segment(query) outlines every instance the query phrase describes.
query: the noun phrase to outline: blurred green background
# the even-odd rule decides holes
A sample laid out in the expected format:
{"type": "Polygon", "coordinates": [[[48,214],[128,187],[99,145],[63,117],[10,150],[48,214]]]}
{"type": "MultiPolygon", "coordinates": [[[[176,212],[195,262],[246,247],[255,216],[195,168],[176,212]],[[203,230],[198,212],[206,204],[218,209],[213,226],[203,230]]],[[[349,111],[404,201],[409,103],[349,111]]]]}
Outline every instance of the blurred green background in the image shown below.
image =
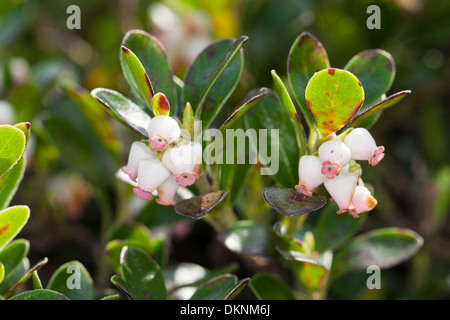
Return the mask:
{"type": "MultiPolygon", "coordinates": [[[[156,1],[142,0],[1,0],[0,5],[0,100],[11,105],[14,114],[8,116],[0,108],[0,122],[31,121],[33,136],[28,149],[28,165],[25,177],[13,202],[30,206],[32,218],[19,236],[31,241],[30,259],[32,263],[46,255],[50,262],[42,271],[43,282],[60,265],[70,260],[79,260],[88,268],[97,283],[107,282],[98,268],[97,258],[104,245],[102,238],[110,220],[132,218],[149,226],[154,234],[163,233],[169,241],[171,262],[193,262],[212,268],[241,259],[229,252],[215,239],[214,231],[204,222],[192,222],[177,215],[173,209],[135,201],[126,185],[114,178],[114,172],[125,163],[130,144],[136,137],[103,112],[89,98],[88,91],[98,87],[111,88],[128,95],[130,91],[120,68],[119,50],[122,37],[129,29],[142,29],[158,37],[165,46],[175,74],[182,79],[189,63],[200,50],[215,39],[247,35],[250,39],[244,46],[245,64],[243,76],[226,107],[229,114],[251,89],[262,86],[272,87],[271,69],[285,77],[288,52],[296,37],[305,30],[317,37],[326,48],[332,67],[341,68],[358,52],[373,48],[381,48],[391,53],[396,63],[396,77],[389,93],[410,89],[412,93],[393,108],[386,110],[372,132],[379,145],[386,146],[386,157],[381,165],[365,170],[365,180],[374,185],[379,205],[370,215],[362,231],[391,226],[410,228],[425,237],[424,247],[409,261],[382,273],[382,290],[368,291],[365,286],[366,273],[355,273],[337,280],[330,288],[329,299],[445,299],[450,297],[450,130],[448,124],[450,120],[450,2],[437,0],[336,1],[262,0],[179,0],[156,1]],[[367,6],[377,4],[381,10],[381,30],[369,30],[366,26],[367,6]],[[66,10],[73,3],[81,8],[81,29],[69,30],[65,24],[70,15],[66,10]],[[78,91],[87,101],[81,109],[64,85],[68,83],[79,84],[78,91]]],[[[239,271],[246,277],[249,270],[243,268],[239,271]]]]}

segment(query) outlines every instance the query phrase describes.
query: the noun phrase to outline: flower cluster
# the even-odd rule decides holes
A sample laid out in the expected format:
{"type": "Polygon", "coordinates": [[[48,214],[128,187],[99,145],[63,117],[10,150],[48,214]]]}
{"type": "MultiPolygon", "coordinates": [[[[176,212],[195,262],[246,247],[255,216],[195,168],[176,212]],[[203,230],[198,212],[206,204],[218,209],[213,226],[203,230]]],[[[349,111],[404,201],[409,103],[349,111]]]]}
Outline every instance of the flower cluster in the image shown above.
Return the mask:
{"type": "Polygon", "coordinates": [[[127,165],[122,169],[136,185],[133,191],[141,200],[152,200],[155,189],[158,193],[157,203],[164,205],[171,205],[175,204],[174,198],[179,186],[184,187],[192,185],[201,174],[202,149],[200,143],[190,142],[186,142],[180,139],[181,131],[179,124],[174,118],[164,115],[158,115],[151,120],[147,130],[149,139],[145,142],[137,141],[132,144],[128,159],[127,165]]]}
{"type": "Polygon", "coordinates": [[[375,141],[367,129],[361,128],[356,128],[345,134],[342,141],[336,137],[321,144],[316,155],[305,155],[300,158],[299,165],[299,183],[295,187],[298,192],[308,196],[312,196],[312,190],[323,184],[330,195],[337,204],[339,208],[338,214],[348,211],[355,218],[359,217],[360,213],[367,212],[374,208],[377,204],[376,200],[365,186],[361,178],[361,168],[356,160],[368,161],[373,167],[384,158],[384,147],[378,147],[375,141]]]}

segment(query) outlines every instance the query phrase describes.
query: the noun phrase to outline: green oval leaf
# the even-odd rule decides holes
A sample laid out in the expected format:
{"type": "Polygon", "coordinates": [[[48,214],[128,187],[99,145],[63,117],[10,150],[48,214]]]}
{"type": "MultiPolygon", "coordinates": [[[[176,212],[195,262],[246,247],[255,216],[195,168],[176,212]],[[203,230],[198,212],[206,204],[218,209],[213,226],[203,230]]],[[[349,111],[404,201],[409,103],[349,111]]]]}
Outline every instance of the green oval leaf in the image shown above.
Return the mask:
{"type": "Polygon", "coordinates": [[[26,206],[14,206],[0,211],[0,251],[19,233],[28,220],[30,212],[29,208],[26,206]]]}
{"type": "Polygon", "coordinates": [[[0,125],[0,176],[1,176],[13,167],[19,160],[24,152],[26,139],[24,132],[18,128],[8,125],[0,125]]]}
{"type": "Polygon", "coordinates": [[[151,101],[154,94],[153,90],[152,85],[145,69],[141,63],[139,59],[131,50],[122,45],[120,53],[120,58],[123,71],[128,82],[136,94],[140,98],[147,103],[148,107],[152,110],[152,105],[151,101]]]}
{"type": "Polygon", "coordinates": [[[412,230],[399,228],[384,228],[371,231],[357,237],[347,246],[337,253],[333,264],[332,275],[337,276],[350,272],[360,270],[365,270],[371,265],[375,265],[382,269],[390,268],[405,261],[414,255],[423,245],[423,238],[412,230]]]}
{"type": "Polygon", "coordinates": [[[4,209],[9,205],[17,190],[23,178],[25,171],[25,158],[26,160],[25,153],[17,164],[9,170],[2,176],[0,178],[0,209],[4,209]]]}
{"type": "Polygon", "coordinates": [[[203,129],[207,128],[217,115],[237,85],[239,81],[243,68],[243,55],[240,50],[248,38],[244,36],[236,40],[232,39],[225,39],[219,40],[210,45],[201,52],[192,63],[189,68],[185,77],[184,96],[184,103],[190,102],[193,107],[196,117],[202,120],[204,125],[203,129]]]}
{"type": "Polygon", "coordinates": [[[264,200],[274,209],[278,212],[287,217],[290,217],[315,211],[323,207],[326,202],[326,197],[321,195],[313,195],[310,197],[304,196],[292,188],[284,188],[275,186],[271,186],[264,189],[263,194],[264,200]]]}
{"type": "Polygon", "coordinates": [[[235,289],[238,284],[238,279],[235,275],[225,274],[212,279],[206,283],[197,288],[197,289],[191,297],[190,300],[224,300],[235,289]]]}
{"type": "Polygon", "coordinates": [[[270,249],[269,245],[273,234],[265,225],[250,221],[240,221],[233,225],[224,233],[218,236],[219,238],[224,245],[231,251],[241,254],[250,255],[267,255],[270,249]]]}
{"type": "Polygon", "coordinates": [[[337,208],[335,203],[330,202],[320,211],[319,219],[314,229],[314,233],[316,248],[320,253],[326,250],[333,250],[341,246],[344,242],[348,240],[362,227],[366,220],[368,215],[366,214],[361,215],[359,219],[356,219],[349,215],[336,214],[337,208]]]}
{"type": "Polygon", "coordinates": [[[312,116],[307,106],[305,98],[305,92],[308,82],[315,73],[321,70],[329,68],[330,66],[326,50],[323,46],[314,36],[307,32],[302,32],[294,42],[290,50],[288,58],[287,67],[288,80],[296,100],[299,105],[304,116],[310,128],[313,126],[313,121],[312,116]]]}
{"type": "Polygon", "coordinates": [[[10,297],[21,287],[28,281],[30,277],[41,268],[48,262],[48,258],[44,258],[38,262],[21,277],[4,295],[4,297],[8,299],[10,297]]]}
{"type": "Polygon", "coordinates": [[[199,219],[203,217],[217,205],[227,196],[228,192],[227,190],[223,191],[218,191],[194,197],[189,199],[183,200],[177,202],[174,207],[176,212],[184,216],[194,219],[199,219]]]}
{"type": "Polygon", "coordinates": [[[29,242],[23,239],[19,239],[13,241],[6,246],[0,253],[0,261],[3,265],[5,270],[5,277],[7,277],[19,266],[23,259],[27,256],[29,249],[29,242]]]}
{"type": "Polygon", "coordinates": [[[62,293],[71,300],[93,300],[95,296],[95,291],[92,278],[84,266],[79,261],[72,261],[64,264],[55,271],[51,277],[48,283],[47,289],[53,290],[62,293]]]}
{"type": "MultiPolygon", "coordinates": [[[[165,94],[173,108],[172,107],[170,116],[174,116],[176,112],[177,101],[175,93],[175,87],[172,78],[172,72],[162,43],[155,37],[141,30],[129,30],[124,37],[121,45],[132,51],[139,60],[148,75],[150,85],[155,93],[160,92],[165,94]]],[[[124,74],[131,87],[137,87],[133,84],[134,80],[128,71],[127,73],[126,62],[124,61],[124,57],[121,56],[121,62],[124,72],[124,74]]]]}
{"type": "Polygon", "coordinates": [[[285,283],[282,282],[278,277],[268,273],[258,273],[251,278],[249,285],[252,291],[258,299],[263,300],[296,300],[295,296],[285,283]]]}
{"type": "Polygon", "coordinates": [[[67,297],[60,293],[52,290],[44,289],[39,289],[37,290],[33,290],[24,292],[17,295],[11,298],[10,300],[69,300],[67,297]]]}
{"type": "Polygon", "coordinates": [[[382,99],[381,96],[389,90],[395,77],[395,65],[393,57],[386,51],[379,49],[371,49],[359,53],[352,58],[347,64],[344,69],[349,71],[359,79],[364,89],[365,99],[359,113],[363,112],[382,99]]]}
{"type": "Polygon", "coordinates": [[[148,135],[147,130],[151,117],[133,102],[118,92],[108,89],[100,88],[92,90],[91,94],[106,110],[111,115],[121,123],[127,126],[144,139],[148,139],[148,135]]]}
{"type": "Polygon", "coordinates": [[[164,279],[159,266],[146,252],[141,249],[130,246],[128,247],[124,247],[121,254],[121,273],[125,282],[127,282],[135,294],[138,300],[164,300],[167,298],[167,294],[164,279]]]}
{"type": "Polygon", "coordinates": [[[113,275],[111,278],[111,283],[117,287],[122,294],[130,300],[137,300],[136,295],[133,291],[133,290],[128,283],[123,280],[123,279],[116,275],[113,275]]]}
{"type": "Polygon", "coordinates": [[[268,130],[267,138],[267,142],[263,142],[263,146],[259,145],[259,141],[249,140],[254,150],[258,150],[258,155],[260,162],[268,169],[268,174],[272,176],[276,182],[285,187],[294,187],[297,182],[298,170],[298,161],[300,154],[296,137],[296,129],[290,119],[289,115],[278,97],[274,92],[270,91],[267,95],[260,99],[254,107],[246,113],[245,120],[247,129],[255,129],[258,133],[260,129],[268,130]]]}
{"type": "Polygon", "coordinates": [[[409,90],[405,90],[400,92],[399,92],[392,95],[376,104],[357,114],[348,125],[356,127],[364,126],[368,129],[364,124],[367,120],[376,115],[383,110],[388,108],[392,106],[400,101],[406,96],[412,92],[409,90]]]}
{"type": "Polygon", "coordinates": [[[29,262],[29,260],[25,257],[19,264],[8,276],[4,278],[3,282],[0,285],[0,295],[4,295],[19,281],[30,267],[29,262]]]}
{"type": "Polygon", "coordinates": [[[349,72],[344,70],[329,68],[316,73],[310,80],[306,89],[305,96],[308,107],[312,115],[316,125],[323,139],[344,126],[356,115],[364,101],[364,91],[361,84],[355,76],[349,72]]]}

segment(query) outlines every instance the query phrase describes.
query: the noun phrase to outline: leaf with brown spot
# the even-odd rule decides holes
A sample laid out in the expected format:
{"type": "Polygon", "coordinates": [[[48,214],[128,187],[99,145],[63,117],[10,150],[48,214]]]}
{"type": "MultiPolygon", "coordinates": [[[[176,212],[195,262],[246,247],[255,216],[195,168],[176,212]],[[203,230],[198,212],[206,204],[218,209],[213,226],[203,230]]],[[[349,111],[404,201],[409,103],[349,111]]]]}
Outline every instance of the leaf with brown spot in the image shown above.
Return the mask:
{"type": "Polygon", "coordinates": [[[4,246],[10,242],[21,230],[28,220],[30,209],[26,206],[14,206],[0,211],[0,231],[1,229],[0,238],[0,252],[4,246]]]}

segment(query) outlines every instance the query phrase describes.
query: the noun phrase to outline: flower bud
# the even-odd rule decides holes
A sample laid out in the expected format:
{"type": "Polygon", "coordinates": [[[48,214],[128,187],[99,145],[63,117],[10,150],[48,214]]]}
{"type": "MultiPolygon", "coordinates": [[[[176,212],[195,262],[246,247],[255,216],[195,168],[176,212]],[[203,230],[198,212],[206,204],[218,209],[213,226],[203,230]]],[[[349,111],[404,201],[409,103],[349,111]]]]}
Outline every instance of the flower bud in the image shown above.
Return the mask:
{"type": "Polygon", "coordinates": [[[156,200],[158,204],[167,206],[176,204],[174,198],[176,194],[179,187],[175,176],[171,174],[168,179],[167,179],[157,188],[158,194],[158,199],[156,200]]]}
{"type": "Polygon", "coordinates": [[[139,162],[143,160],[154,159],[156,156],[156,152],[150,150],[146,144],[142,142],[137,141],[132,144],[129,155],[128,160],[127,166],[122,169],[134,182],[137,178],[138,172],[138,168],[139,162]]]}
{"type": "Polygon", "coordinates": [[[170,171],[164,166],[160,160],[156,159],[151,159],[147,160],[143,160],[139,163],[138,170],[138,177],[137,179],[138,187],[132,190],[142,199],[152,199],[151,195],[153,191],[159,187],[170,175],[170,171]]]}
{"type": "Polygon", "coordinates": [[[324,183],[325,188],[333,199],[337,204],[339,208],[338,214],[354,209],[352,204],[352,200],[359,176],[358,172],[348,172],[348,165],[342,171],[339,176],[335,177],[332,179],[326,179],[324,183]]]}
{"type": "Polygon", "coordinates": [[[352,153],[352,158],[356,160],[367,160],[373,167],[380,161],[384,158],[384,147],[377,147],[375,140],[373,138],[367,129],[361,128],[356,128],[346,135],[344,142],[350,149],[352,153]]]}
{"type": "Polygon", "coordinates": [[[322,164],[321,173],[327,177],[328,179],[332,179],[340,174],[342,168],[348,164],[351,158],[351,151],[342,141],[338,140],[330,140],[325,142],[319,147],[318,152],[320,161],[322,164]]]}
{"type": "Polygon", "coordinates": [[[200,170],[202,159],[202,146],[198,143],[191,143],[183,145],[179,145],[166,151],[163,156],[162,159],[163,164],[176,176],[176,181],[180,186],[185,187],[193,184],[200,175],[200,170]]]}
{"type": "Polygon", "coordinates": [[[172,117],[163,115],[159,115],[151,119],[147,132],[148,132],[150,148],[155,151],[162,151],[166,149],[167,145],[174,141],[180,137],[181,130],[179,126],[177,121],[172,117]]]}
{"type": "Polygon", "coordinates": [[[305,155],[300,158],[299,163],[298,171],[299,175],[299,183],[295,187],[298,192],[303,194],[307,196],[312,196],[312,190],[318,187],[324,182],[326,178],[321,172],[322,165],[318,157],[311,155],[305,155]]]}
{"type": "Polygon", "coordinates": [[[364,186],[358,185],[355,189],[352,199],[352,204],[354,208],[349,211],[349,212],[353,217],[358,218],[360,213],[368,212],[374,208],[377,204],[377,200],[373,197],[368,189],[364,186]]]}

